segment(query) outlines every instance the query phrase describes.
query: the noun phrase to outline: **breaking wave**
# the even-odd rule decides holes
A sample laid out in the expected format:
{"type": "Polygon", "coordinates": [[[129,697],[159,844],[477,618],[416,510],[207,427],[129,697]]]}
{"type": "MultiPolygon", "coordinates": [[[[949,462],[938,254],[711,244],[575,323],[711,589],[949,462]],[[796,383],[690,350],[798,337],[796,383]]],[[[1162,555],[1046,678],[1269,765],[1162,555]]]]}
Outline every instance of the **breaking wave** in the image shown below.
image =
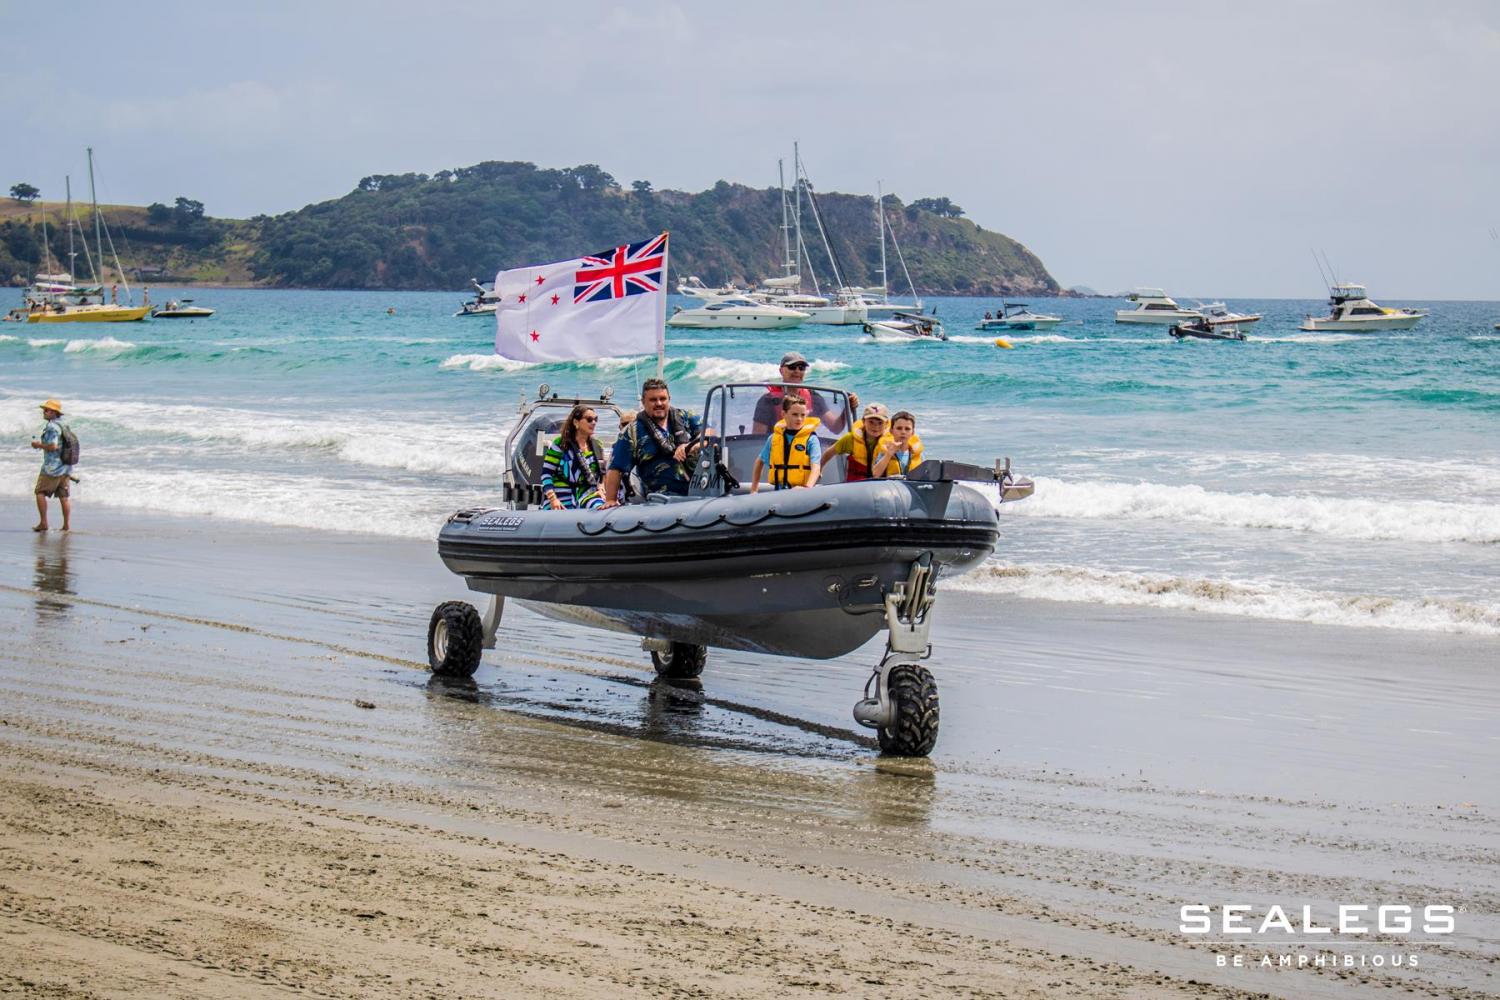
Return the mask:
{"type": "Polygon", "coordinates": [[[1080,567],[1043,565],[1011,566],[991,564],[945,585],[955,590],[1066,602],[1148,607],[1317,624],[1492,636],[1500,636],[1500,606],[1444,599],[1414,599],[1315,591],[1289,585],[1249,583],[1154,574],[1103,571],[1080,567]]]}
{"type": "Polygon", "coordinates": [[[68,353],[95,352],[116,354],[135,349],[137,345],[132,342],[119,340],[111,336],[107,336],[97,339],[77,339],[68,341],[64,351],[68,353]]]}
{"type": "Polygon", "coordinates": [[[1153,483],[1072,482],[1038,476],[1034,496],[1023,503],[1005,507],[1006,514],[1025,517],[1131,520],[1173,520],[1228,527],[1296,531],[1350,539],[1493,544],[1500,541],[1500,505],[1412,500],[1393,500],[1215,492],[1196,485],[1169,485],[1153,483]]]}

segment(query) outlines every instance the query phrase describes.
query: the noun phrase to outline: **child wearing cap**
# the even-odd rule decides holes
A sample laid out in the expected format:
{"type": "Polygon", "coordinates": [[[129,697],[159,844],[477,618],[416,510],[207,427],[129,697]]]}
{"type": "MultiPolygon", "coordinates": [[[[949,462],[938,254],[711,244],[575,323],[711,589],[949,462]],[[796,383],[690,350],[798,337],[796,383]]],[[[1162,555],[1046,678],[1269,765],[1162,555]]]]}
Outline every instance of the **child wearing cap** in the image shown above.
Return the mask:
{"type": "Polygon", "coordinates": [[[831,448],[830,456],[841,454],[848,456],[845,481],[852,482],[865,480],[885,473],[871,473],[872,459],[894,442],[888,432],[889,420],[886,407],[878,403],[870,403],[864,409],[861,425],[840,437],[831,448]]]}

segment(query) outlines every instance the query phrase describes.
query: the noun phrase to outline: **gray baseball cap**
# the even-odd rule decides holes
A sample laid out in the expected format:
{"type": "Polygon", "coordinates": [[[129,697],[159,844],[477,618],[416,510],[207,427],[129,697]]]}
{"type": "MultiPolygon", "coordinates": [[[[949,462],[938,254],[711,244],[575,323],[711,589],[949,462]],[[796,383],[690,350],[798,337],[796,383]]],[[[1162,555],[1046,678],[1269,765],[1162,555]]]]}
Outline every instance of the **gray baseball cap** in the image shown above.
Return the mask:
{"type": "Polygon", "coordinates": [[[801,353],[794,351],[788,351],[782,358],[780,362],[780,366],[786,366],[799,363],[804,364],[808,364],[805,358],[801,353]]]}

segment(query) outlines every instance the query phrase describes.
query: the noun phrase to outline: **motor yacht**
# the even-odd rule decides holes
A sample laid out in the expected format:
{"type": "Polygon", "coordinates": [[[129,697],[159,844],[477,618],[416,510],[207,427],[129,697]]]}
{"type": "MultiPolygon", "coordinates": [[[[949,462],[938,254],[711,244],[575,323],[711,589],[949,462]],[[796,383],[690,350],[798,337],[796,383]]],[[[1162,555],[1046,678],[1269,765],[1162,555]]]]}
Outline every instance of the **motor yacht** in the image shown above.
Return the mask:
{"type": "Polygon", "coordinates": [[[943,327],[934,315],[898,313],[892,319],[867,322],[863,325],[864,332],[879,341],[899,342],[929,339],[943,341],[948,339],[943,327]]]}
{"type": "Polygon", "coordinates": [[[1128,300],[1137,303],[1135,309],[1117,310],[1114,320],[1119,323],[1170,325],[1199,318],[1200,312],[1182,308],[1160,288],[1139,288],[1129,293],[1128,300]]]}
{"type": "Polygon", "coordinates": [[[1427,315],[1426,310],[1382,307],[1370,300],[1363,285],[1353,284],[1335,284],[1330,289],[1330,315],[1326,317],[1307,316],[1299,328],[1304,331],[1371,332],[1385,330],[1410,330],[1427,315]]]}
{"type": "Polygon", "coordinates": [[[185,298],[181,300],[171,300],[164,307],[154,308],[150,315],[155,319],[184,319],[207,318],[216,314],[214,309],[193,305],[193,299],[185,298]]]}
{"type": "Polygon", "coordinates": [[[493,283],[481,283],[475,278],[471,278],[471,284],[475,291],[475,297],[462,303],[459,310],[453,316],[495,316],[500,296],[493,290],[493,283]]]}
{"type": "Polygon", "coordinates": [[[1198,312],[1205,317],[1215,322],[1246,325],[1261,321],[1262,315],[1253,313],[1239,313],[1229,309],[1225,302],[1198,303],[1198,312]]]}
{"type": "Polygon", "coordinates": [[[707,286],[698,276],[688,276],[679,282],[676,291],[681,295],[706,301],[713,301],[729,298],[739,298],[747,296],[747,291],[731,284],[715,288],[707,286]]]}
{"type": "Polygon", "coordinates": [[[785,329],[799,326],[811,317],[808,312],[769,305],[743,297],[713,299],[698,308],[676,310],[667,321],[668,326],[686,328],[785,329]]]}
{"type": "Polygon", "coordinates": [[[1002,303],[1000,315],[982,320],[976,329],[983,331],[1012,330],[1026,331],[1052,329],[1063,322],[1062,317],[1033,313],[1025,303],[1002,303]]]}

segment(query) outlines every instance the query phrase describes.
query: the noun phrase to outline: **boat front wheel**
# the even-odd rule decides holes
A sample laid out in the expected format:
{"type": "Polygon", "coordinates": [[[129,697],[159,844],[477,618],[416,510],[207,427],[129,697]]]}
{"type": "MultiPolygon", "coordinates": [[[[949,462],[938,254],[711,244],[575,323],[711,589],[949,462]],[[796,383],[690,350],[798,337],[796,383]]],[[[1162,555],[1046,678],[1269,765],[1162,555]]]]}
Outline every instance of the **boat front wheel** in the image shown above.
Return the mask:
{"type": "Polygon", "coordinates": [[[903,756],[927,756],[935,746],[939,728],[939,706],[937,686],[930,670],[915,664],[898,664],[890,669],[888,677],[888,692],[891,709],[891,723],[876,730],[881,751],[889,754],[903,756]]]}
{"type": "Polygon", "coordinates": [[[673,642],[665,653],[653,650],[651,654],[653,665],[658,675],[671,679],[688,679],[700,677],[706,664],[707,650],[705,646],[673,642]]]}
{"type": "Polygon", "coordinates": [[[442,603],[435,608],[430,621],[428,635],[428,647],[429,663],[434,674],[447,677],[471,677],[480,663],[483,645],[483,623],[477,610],[470,604],[458,601],[442,603]]]}

